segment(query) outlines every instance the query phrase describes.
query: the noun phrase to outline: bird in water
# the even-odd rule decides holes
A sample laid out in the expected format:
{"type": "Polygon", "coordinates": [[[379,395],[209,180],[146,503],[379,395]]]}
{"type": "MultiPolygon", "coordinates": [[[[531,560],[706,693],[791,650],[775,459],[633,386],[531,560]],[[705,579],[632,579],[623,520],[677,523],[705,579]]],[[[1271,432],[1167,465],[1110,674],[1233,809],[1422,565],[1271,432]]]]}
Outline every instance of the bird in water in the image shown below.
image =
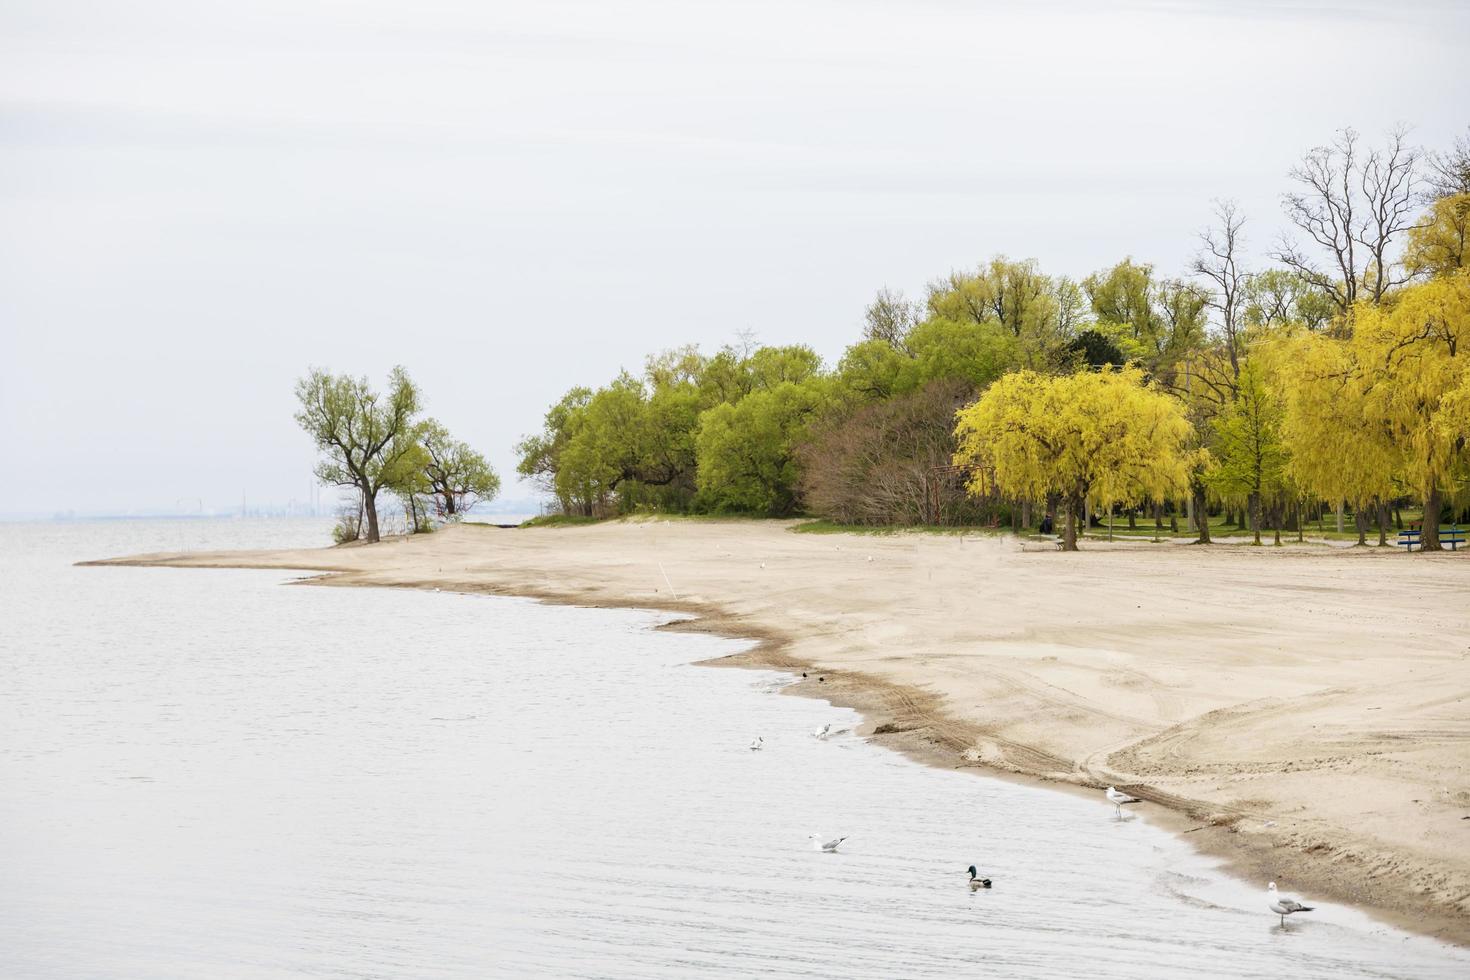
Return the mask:
{"type": "Polygon", "coordinates": [[[809,839],[812,840],[814,849],[826,853],[836,853],[839,845],[847,839],[847,836],[842,836],[824,843],[818,835],[814,834],[808,834],[809,839]]]}
{"type": "Polygon", "coordinates": [[[969,881],[969,886],[972,890],[988,889],[992,887],[992,883],[990,877],[983,877],[978,875],[976,867],[972,865],[968,867],[969,881]]]}
{"type": "Polygon", "coordinates": [[[1308,912],[1313,911],[1314,907],[1307,906],[1300,902],[1296,897],[1283,894],[1278,892],[1276,884],[1273,880],[1269,883],[1267,896],[1269,909],[1281,917],[1281,925],[1284,926],[1285,916],[1299,912],[1308,912]]]}
{"type": "Polygon", "coordinates": [[[763,737],[758,736],[749,744],[749,749],[752,751],[759,751],[763,749],[763,737]]]}
{"type": "Polygon", "coordinates": [[[820,739],[826,739],[831,733],[831,723],[826,724],[820,729],[813,732],[813,737],[820,739]]]}
{"type": "Polygon", "coordinates": [[[1119,819],[1122,817],[1122,806],[1141,802],[1138,798],[1128,795],[1117,790],[1112,786],[1107,787],[1105,795],[1109,802],[1113,803],[1119,819]]]}

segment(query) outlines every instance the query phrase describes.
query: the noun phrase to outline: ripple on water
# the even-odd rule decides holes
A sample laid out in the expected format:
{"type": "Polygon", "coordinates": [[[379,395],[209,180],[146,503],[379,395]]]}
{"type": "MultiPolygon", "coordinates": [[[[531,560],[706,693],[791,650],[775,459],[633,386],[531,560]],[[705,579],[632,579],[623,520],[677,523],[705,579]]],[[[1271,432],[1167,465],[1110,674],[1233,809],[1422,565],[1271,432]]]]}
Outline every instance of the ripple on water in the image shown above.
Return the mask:
{"type": "MultiPolygon", "coordinates": [[[[1105,802],[924,767],[847,735],[821,742],[810,731],[853,726],[855,714],[806,699],[764,696],[787,683],[780,674],[677,668],[743,646],[717,637],[651,632],[655,614],[544,606],[512,599],[396,591],[282,588],[280,573],[69,567],[75,558],[172,547],[173,524],[1,527],[0,569],[11,588],[0,621],[0,862],[0,974],[7,976],[645,977],[702,975],[1099,977],[1461,977],[1470,972],[1466,954],[1329,907],[1281,930],[1257,887],[1224,877],[1183,843],[1140,820],[1117,823],[1105,802]],[[852,835],[837,855],[810,850],[811,833],[852,835]],[[970,892],[964,868],[973,863],[996,881],[993,891],[970,892]]],[[[271,528],[276,541],[247,541],[248,527],[190,528],[193,547],[292,544],[322,527],[271,528]]]]}

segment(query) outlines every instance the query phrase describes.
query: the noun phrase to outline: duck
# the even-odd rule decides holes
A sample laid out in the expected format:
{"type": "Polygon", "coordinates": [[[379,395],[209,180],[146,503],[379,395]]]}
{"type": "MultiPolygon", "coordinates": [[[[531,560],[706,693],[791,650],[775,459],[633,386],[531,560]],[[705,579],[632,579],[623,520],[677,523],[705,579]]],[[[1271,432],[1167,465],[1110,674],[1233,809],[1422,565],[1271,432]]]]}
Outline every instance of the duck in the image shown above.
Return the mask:
{"type": "Polygon", "coordinates": [[[823,842],[817,834],[808,834],[809,839],[812,840],[814,849],[826,853],[836,853],[838,848],[848,837],[842,836],[835,839],[823,842]]]}
{"type": "Polygon", "coordinates": [[[763,749],[763,737],[758,736],[749,744],[749,749],[752,751],[759,751],[763,749]]]}
{"type": "Polygon", "coordinates": [[[1314,911],[1314,907],[1304,905],[1297,897],[1279,893],[1275,881],[1270,881],[1267,896],[1269,909],[1280,916],[1282,927],[1286,916],[1294,913],[1314,911]]]}
{"type": "Polygon", "coordinates": [[[970,890],[990,889],[992,886],[991,878],[979,876],[975,865],[968,866],[969,882],[970,890]]]}

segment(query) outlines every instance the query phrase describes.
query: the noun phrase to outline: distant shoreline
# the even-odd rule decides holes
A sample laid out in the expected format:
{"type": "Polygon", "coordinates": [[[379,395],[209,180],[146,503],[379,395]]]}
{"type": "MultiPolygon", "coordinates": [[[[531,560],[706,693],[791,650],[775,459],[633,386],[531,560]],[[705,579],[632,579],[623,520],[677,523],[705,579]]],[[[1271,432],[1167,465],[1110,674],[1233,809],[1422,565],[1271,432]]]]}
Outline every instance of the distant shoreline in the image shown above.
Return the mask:
{"type": "Polygon", "coordinates": [[[929,764],[1041,781],[1092,796],[1111,781],[1156,804],[1145,811],[1248,880],[1278,879],[1319,900],[1360,906],[1405,929],[1470,946],[1470,818],[1470,779],[1463,746],[1470,744],[1470,610],[1463,601],[1470,555],[1405,556],[1397,549],[1196,547],[1090,541],[1078,556],[1024,548],[1014,537],[791,535],[786,521],[632,521],[544,529],[462,527],[368,547],[131,556],[83,564],[278,569],[332,573],[315,584],[410,587],[524,596],[573,605],[655,608],[694,616],[663,628],[754,640],[753,649],[709,663],[808,672],[790,691],[861,710],[862,734],[929,764]]]}

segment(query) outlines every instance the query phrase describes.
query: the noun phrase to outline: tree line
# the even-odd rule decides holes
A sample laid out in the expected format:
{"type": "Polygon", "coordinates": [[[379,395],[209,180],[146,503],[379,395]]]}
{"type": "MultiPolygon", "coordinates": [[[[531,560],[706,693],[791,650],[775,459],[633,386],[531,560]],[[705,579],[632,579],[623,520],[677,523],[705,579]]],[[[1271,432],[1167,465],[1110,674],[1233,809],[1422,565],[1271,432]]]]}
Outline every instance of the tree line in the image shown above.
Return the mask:
{"type": "Polygon", "coordinates": [[[339,543],[364,537],[370,543],[380,541],[378,496],[386,490],[401,502],[409,533],[431,530],[431,514],[444,521],[459,519],[476,501],[492,499],[500,489],[500,479],[484,457],[450,435],[446,428],[433,418],[421,418],[421,393],[401,366],[391,370],[387,391],[379,394],[366,379],[314,370],[298,382],[296,393],[300,407],[295,420],[312,438],[321,456],[314,475],[325,484],[354,489],[356,503],[341,517],[334,536],[339,543]]]}
{"type": "Polygon", "coordinates": [[[709,356],[690,346],[649,357],[640,374],[624,372],[603,388],[575,387],[547,412],[543,429],[518,444],[518,471],[555,496],[564,512],[594,516],[646,510],[819,516],[854,524],[960,524],[1002,520],[1033,527],[1044,515],[1065,524],[1064,546],[1075,547],[1076,524],[1101,508],[1184,517],[1209,542],[1209,514],[1224,511],[1254,533],[1293,527],[1327,507],[1353,512],[1361,542],[1374,521],[1382,544],[1391,509],[1412,501],[1424,507],[1423,545],[1434,551],[1441,510],[1465,498],[1470,378],[1470,135],[1440,153],[1420,151],[1398,129],[1372,147],[1347,128],[1293,166],[1282,204],[1287,226],[1264,269],[1248,266],[1244,215],[1234,203],[1221,202],[1181,275],[1169,276],[1131,257],[1079,279],[1045,273],[1035,260],[1001,257],[933,281],[920,301],[883,289],[866,312],[863,334],[830,370],[808,346],[730,345],[709,356]]]}

